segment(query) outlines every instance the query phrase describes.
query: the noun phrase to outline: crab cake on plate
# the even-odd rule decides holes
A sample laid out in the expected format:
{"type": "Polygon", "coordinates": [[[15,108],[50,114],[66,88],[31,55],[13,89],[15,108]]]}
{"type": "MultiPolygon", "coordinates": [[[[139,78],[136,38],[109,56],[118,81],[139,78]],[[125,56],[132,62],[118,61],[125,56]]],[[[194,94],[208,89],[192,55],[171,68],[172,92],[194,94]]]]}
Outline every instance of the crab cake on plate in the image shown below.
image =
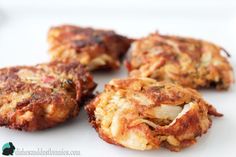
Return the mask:
{"type": "Polygon", "coordinates": [[[222,114],[218,113],[215,108],[203,100],[197,91],[189,88],[183,88],[182,86],[170,83],[158,82],[156,80],[148,78],[131,78],[127,79],[113,80],[105,86],[105,90],[100,94],[85,107],[88,113],[90,122],[97,131],[101,138],[109,143],[110,143],[137,150],[144,150],[157,149],[162,146],[174,151],[179,151],[184,148],[196,143],[196,138],[207,132],[211,125],[210,115],[218,116],[222,116],[222,114]]]}
{"type": "Polygon", "coordinates": [[[68,25],[61,25],[63,26],[52,27],[49,31],[48,36],[48,40],[50,45],[50,49],[49,51],[51,55],[52,60],[77,60],[87,67],[90,71],[100,69],[118,69],[120,65],[120,60],[122,56],[124,56],[130,45],[131,40],[123,36],[116,34],[114,31],[97,29],[80,27],[76,26],[68,25]]]}
{"type": "Polygon", "coordinates": [[[96,86],[91,75],[86,71],[80,63],[76,62],[67,63],[59,62],[54,62],[46,64],[41,64],[34,66],[19,66],[0,69],[0,125],[15,129],[30,131],[40,130],[52,127],[78,115],[80,105],[86,98],[91,97],[93,91],[96,86]]]}
{"type": "Polygon", "coordinates": [[[197,88],[205,88],[213,86],[219,89],[227,89],[234,81],[233,75],[233,71],[231,66],[225,57],[221,55],[221,51],[224,51],[228,55],[226,51],[220,47],[212,43],[200,40],[175,36],[171,36],[161,35],[157,33],[154,33],[133,43],[130,49],[130,57],[126,65],[129,72],[129,76],[134,77],[146,77],[153,78],[159,81],[164,81],[176,82],[186,87],[197,88]]]}

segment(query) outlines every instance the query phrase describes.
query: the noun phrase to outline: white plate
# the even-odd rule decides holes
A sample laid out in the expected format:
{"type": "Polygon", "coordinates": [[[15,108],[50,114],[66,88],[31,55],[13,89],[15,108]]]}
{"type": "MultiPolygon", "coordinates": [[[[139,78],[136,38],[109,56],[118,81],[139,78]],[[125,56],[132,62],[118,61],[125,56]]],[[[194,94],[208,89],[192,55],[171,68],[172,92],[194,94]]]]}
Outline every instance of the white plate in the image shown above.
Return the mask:
{"type": "MultiPolygon", "coordinates": [[[[120,33],[134,37],[140,37],[145,35],[158,29],[162,33],[190,36],[207,40],[212,41],[223,46],[231,53],[232,57],[230,60],[235,70],[236,60],[236,14],[235,5],[229,1],[181,1],[169,3],[165,2],[148,0],[137,3],[133,1],[112,4],[110,1],[97,2],[89,1],[79,3],[75,1],[52,1],[44,2],[23,0],[25,1],[4,1],[0,7],[0,66],[25,65],[35,64],[48,61],[46,37],[48,28],[51,26],[64,23],[68,23],[103,28],[110,28],[115,30],[120,33]]],[[[228,91],[202,90],[203,95],[206,100],[215,105],[218,110],[224,114],[224,118],[213,118],[213,124],[210,130],[198,140],[197,144],[185,149],[178,153],[174,153],[164,149],[143,152],[131,150],[108,144],[99,138],[96,132],[88,123],[86,113],[81,109],[79,117],[69,122],[55,128],[33,133],[30,133],[0,128],[0,146],[9,141],[13,142],[16,148],[23,148],[26,150],[37,150],[37,148],[58,150],[62,149],[67,150],[76,150],[80,151],[80,155],[85,157],[92,156],[121,156],[125,157],[130,156],[149,156],[168,157],[173,156],[178,157],[183,156],[194,157],[192,156],[201,157],[208,156],[221,157],[225,155],[230,156],[236,156],[235,148],[236,144],[236,116],[235,112],[236,108],[236,88],[234,84],[228,91]]],[[[99,85],[97,89],[101,92],[104,84],[113,78],[122,77],[126,77],[126,72],[124,66],[120,71],[107,73],[95,74],[95,80],[99,85]]]]}

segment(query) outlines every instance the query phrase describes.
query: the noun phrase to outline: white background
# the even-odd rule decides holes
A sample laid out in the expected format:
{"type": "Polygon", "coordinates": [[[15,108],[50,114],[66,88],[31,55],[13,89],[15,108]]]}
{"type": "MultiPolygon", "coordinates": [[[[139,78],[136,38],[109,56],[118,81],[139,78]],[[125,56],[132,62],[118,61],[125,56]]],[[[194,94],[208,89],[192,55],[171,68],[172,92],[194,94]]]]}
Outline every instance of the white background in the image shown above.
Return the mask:
{"type": "MultiPolygon", "coordinates": [[[[136,0],[127,1],[123,0],[115,1],[110,1],[106,0],[100,1],[96,0],[92,1],[60,0],[35,1],[31,0],[0,0],[0,67],[16,65],[30,65],[48,61],[49,57],[47,53],[48,46],[46,40],[47,32],[50,26],[67,23],[93,27],[113,29],[122,34],[132,37],[141,37],[157,30],[161,33],[190,36],[211,41],[223,46],[233,55],[230,59],[234,69],[236,69],[236,4],[231,0],[169,0],[165,1],[155,0],[145,0],[140,1],[136,0]]],[[[12,141],[16,147],[27,149],[32,149],[43,148],[79,150],[82,156],[86,157],[93,156],[136,156],[181,157],[179,156],[198,157],[212,156],[216,157],[229,156],[236,157],[236,116],[235,112],[236,108],[236,88],[234,84],[228,91],[200,90],[206,100],[213,104],[224,114],[224,118],[213,118],[213,124],[208,133],[198,140],[198,143],[178,153],[171,152],[165,149],[150,151],[135,151],[111,145],[106,143],[98,137],[94,129],[88,124],[85,112],[81,110],[79,117],[67,123],[54,128],[43,131],[32,133],[23,132],[11,130],[4,128],[0,128],[0,146],[8,141],[12,141]]],[[[96,81],[99,85],[98,90],[102,90],[104,83],[115,77],[126,77],[126,72],[124,68],[115,73],[96,73],[95,76],[96,81]]]]}

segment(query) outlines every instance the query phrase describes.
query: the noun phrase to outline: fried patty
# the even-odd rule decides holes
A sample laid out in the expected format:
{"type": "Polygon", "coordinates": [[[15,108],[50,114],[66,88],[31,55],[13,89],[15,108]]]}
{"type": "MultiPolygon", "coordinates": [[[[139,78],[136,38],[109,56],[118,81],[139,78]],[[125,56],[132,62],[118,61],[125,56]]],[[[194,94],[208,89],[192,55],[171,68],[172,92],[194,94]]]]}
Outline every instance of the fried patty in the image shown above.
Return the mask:
{"type": "Polygon", "coordinates": [[[105,85],[105,90],[101,93],[85,107],[85,108],[88,113],[90,122],[97,131],[100,137],[107,142],[113,144],[137,150],[144,150],[157,149],[160,147],[165,147],[173,151],[179,151],[184,148],[196,143],[196,138],[207,132],[211,125],[210,115],[219,116],[223,116],[215,110],[216,109],[205,101],[203,99],[197,91],[174,84],[165,82],[157,82],[156,80],[148,78],[131,78],[127,79],[112,80],[109,84],[105,85]]]}
{"type": "Polygon", "coordinates": [[[125,54],[129,47],[131,42],[131,40],[123,36],[116,34],[114,31],[97,29],[80,27],[79,26],[65,25],[53,27],[49,30],[48,37],[48,41],[50,45],[50,49],[49,51],[51,55],[51,60],[63,60],[67,61],[76,60],[80,62],[84,65],[86,65],[89,70],[106,69],[118,69],[120,66],[120,61],[121,57],[125,54]]]}
{"type": "Polygon", "coordinates": [[[233,71],[231,66],[225,57],[220,54],[222,50],[228,54],[225,50],[218,46],[212,43],[205,41],[189,38],[174,36],[161,35],[157,33],[154,33],[133,43],[130,49],[130,57],[127,61],[126,65],[129,72],[129,76],[134,77],[146,77],[153,78],[159,81],[164,81],[176,82],[186,87],[197,88],[202,88],[215,87],[218,89],[227,89],[234,81],[233,75],[233,71]]]}
{"type": "Polygon", "coordinates": [[[91,96],[96,85],[93,81],[93,77],[88,73],[80,63],[76,62],[67,63],[59,62],[53,62],[46,64],[41,64],[34,66],[19,66],[0,69],[0,125],[15,129],[30,131],[40,130],[52,127],[78,115],[80,104],[91,96]]]}

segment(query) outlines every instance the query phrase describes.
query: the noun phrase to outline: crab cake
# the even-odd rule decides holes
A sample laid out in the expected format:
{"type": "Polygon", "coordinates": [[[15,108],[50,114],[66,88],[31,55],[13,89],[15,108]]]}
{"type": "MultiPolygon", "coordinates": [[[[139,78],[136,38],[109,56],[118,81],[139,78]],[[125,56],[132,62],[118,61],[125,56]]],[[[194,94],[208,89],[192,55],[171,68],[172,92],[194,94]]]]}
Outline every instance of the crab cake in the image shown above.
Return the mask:
{"type": "Polygon", "coordinates": [[[95,84],[91,75],[84,69],[82,65],[77,62],[66,63],[60,62],[53,62],[48,64],[41,64],[34,66],[19,66],[0,69],[0,125],[9,127],[10,128],[28,131],[34,131],[49,128],[54,126],[78,115],[80,105],[86,98],[91,97],[95,84]]]}
{"type": "Polygon", "coordinates": [[[233,72],[232,68],[229,63],[225,57],[221,55],[221,51],[225,51],[227,55],[229,55],[225,50],[215,44],[200,40],[190,38],[186,38],[175,36],[168,36],[162,35],[155,33],[134,42],[130,49],[130,59],[126,63],[127,68],[129,72],[129,76],[134,77],[146,77],[153,78],[159,81],[164,81],[176,82],[186,87],[196,88],[200,88],[215,87],[218,89],[225,89],[229,88],[230,84],[234,82],[233,76],[233,72]]]}
{"type": "Polygon", "coordinates": [[[215,108],[203,100],[197,91],[189,88],[183,88],[182,86],[170,83],[158,82],[156,80],[148,78],[131,78],[127,79],[113,80],[105,86],[105,90],[101,93],[85,107],[88,113],[90,122],[97,131],[102,139],[110,143],[137,150],[145,150],[156,149],[162,146],[174,151],[179,151],[183,148],[196,143],[196,138],[207,132],[211,125],[210,115],[218,116],[222,116],[222,114],[218,113],[215,108]]]}
{"type": "Polygon", "coordinates": [[[104,30],[89,28],[85,28],[76,26],[68,25],[61,25],[63,26],[53,27],[49,30],[48,36],[48,40],[50,45],[50,52],[52,60],[66,60],[64,61],[73,60],[77,60],[87,67],[90,71],[100,69],[118,69],[120,66],[120,60],[122,56],[124,56],[130,45],[131,40],[123,36],[117,34],[113,31],[104,30]]]}

